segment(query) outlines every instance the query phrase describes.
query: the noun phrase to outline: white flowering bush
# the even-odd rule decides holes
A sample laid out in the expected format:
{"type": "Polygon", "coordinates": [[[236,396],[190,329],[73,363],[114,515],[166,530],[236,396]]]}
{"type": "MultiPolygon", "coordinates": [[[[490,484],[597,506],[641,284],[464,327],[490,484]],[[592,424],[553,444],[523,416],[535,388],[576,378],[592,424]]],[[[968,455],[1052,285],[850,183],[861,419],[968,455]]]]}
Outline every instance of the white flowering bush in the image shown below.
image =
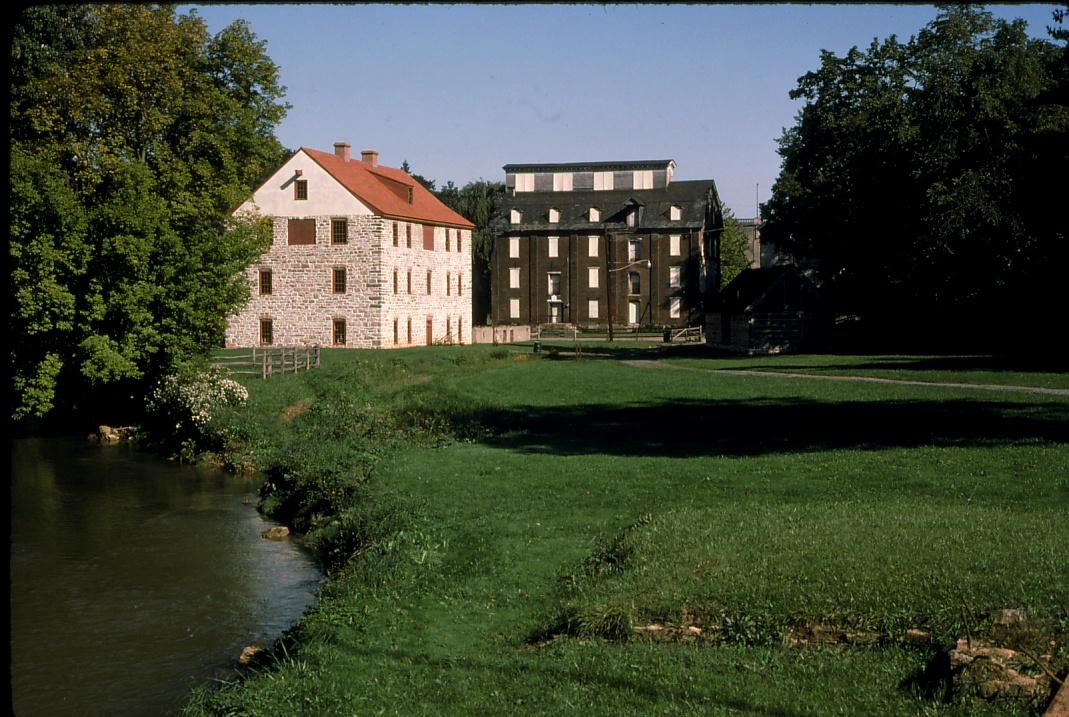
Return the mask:
{"type": "Polygon", "coordinates": [[[243,406],[248,400],[248,390],[238,382],[224,377],[218,370],[211,369],[202,371],[190,371],[166,376],[157,383],[146,398],[146,411],[153,420],[155,433],[161,438],[167,433],[178,447],[182,458],[191,458],[198,449],[213,449],[220,438],[220,428],[214,424],[222,408],[243,406]]]}

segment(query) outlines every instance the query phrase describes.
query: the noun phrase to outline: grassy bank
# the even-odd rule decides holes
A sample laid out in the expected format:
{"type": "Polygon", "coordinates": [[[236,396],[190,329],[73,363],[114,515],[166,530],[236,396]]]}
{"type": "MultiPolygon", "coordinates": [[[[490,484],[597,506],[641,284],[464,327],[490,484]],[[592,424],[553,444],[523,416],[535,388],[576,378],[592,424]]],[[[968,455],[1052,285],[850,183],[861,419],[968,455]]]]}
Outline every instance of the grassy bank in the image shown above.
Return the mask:
{"type": "Polygon", "coordinates": [[[902,640],[906,628],[923,628],[939,646],[962,634],[961,609],[1024,608],[1054,641],[1052,660],[1062,671],[1069,665],[1062,608],[1069,602],[1069,519],[1069,400],[922,387],[835,383],[635,368],[607,358],[575,361],[513,353],[506,347],[462,347],[392,352],[326,352],[321,371],[250,384],[250,404],[233,418],[231,462],[265,467],[271,487],[264,505],[308,533],[334,571],[317,605],[291,635],[284,650],[245,681],[195,695],[188,714],[751,714],[1028,714],[1038,707],[1021,704],[943,704],[911,686],[936,649],[902,640]],[[816,624],[872,634],[872,641],[846,647],[788,648],[790,637],[816,624]],[[667,628],[659,633],[633,631],[652,624],[667,628]]]}

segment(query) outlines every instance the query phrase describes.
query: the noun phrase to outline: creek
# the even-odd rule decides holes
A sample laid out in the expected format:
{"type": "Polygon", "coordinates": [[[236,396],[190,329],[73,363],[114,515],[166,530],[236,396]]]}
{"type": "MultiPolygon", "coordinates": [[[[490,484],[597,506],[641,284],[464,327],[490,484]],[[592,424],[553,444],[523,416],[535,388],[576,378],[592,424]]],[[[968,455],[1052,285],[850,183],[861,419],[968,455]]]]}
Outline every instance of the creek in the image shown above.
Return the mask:
{"type": "Polygon", "coordinates": [[[11,440],[11,515],[10,577],[12,702],[16,715],[177,715],[193,687],[216,678],[230,677],[243,647],[254,644],[268,646],[301,616],[314,597],[322,576],[311,555],[292,541],[270,541],[260,535],[274,525],[255,510],[257,480],[199,467],[170,464],[125,444],[99,446],[82,439],[32,438],[11,440]]]}

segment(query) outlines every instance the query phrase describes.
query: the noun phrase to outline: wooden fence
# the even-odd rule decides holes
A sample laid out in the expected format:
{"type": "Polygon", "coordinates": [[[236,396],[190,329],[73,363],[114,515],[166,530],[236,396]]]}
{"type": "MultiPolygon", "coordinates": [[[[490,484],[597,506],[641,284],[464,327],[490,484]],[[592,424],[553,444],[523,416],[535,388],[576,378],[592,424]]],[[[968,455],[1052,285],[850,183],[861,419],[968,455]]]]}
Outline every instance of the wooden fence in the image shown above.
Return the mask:
{"type": "Polygon", "coordinates": [[[703,341],[703,329],[699,326],[694,326],[672,331],[671,335],[672,341],[679,342],[687,342],[694,341],[699,342],[703,341]]]}
{"type": "Polygon", "coordinates": [[[212,365],[231,374],[259,376],[266,379],[276,374],[296,373],[300,370],[311,370],[320,366],[320,346],[312,347],[279,347],[251,348],[248,353],[217,355],[212,357],[212,365]]]}

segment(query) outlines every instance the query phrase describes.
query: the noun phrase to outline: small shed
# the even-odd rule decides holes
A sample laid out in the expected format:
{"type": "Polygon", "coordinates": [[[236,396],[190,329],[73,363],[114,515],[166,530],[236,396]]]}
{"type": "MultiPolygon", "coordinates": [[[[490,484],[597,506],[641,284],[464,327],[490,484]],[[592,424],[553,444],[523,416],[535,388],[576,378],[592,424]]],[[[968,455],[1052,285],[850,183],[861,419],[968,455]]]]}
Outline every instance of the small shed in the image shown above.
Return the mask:
{"type": "Polygon", "coordinates": [[[751,353],[773,353],[818,350],[828,337],[829,317],[823,304],[818,285],[796,266],[776,266],[766,268],[744,270],[720,292],[712,309],[706,315],[706,342],[711,347],[751,353]]]}

